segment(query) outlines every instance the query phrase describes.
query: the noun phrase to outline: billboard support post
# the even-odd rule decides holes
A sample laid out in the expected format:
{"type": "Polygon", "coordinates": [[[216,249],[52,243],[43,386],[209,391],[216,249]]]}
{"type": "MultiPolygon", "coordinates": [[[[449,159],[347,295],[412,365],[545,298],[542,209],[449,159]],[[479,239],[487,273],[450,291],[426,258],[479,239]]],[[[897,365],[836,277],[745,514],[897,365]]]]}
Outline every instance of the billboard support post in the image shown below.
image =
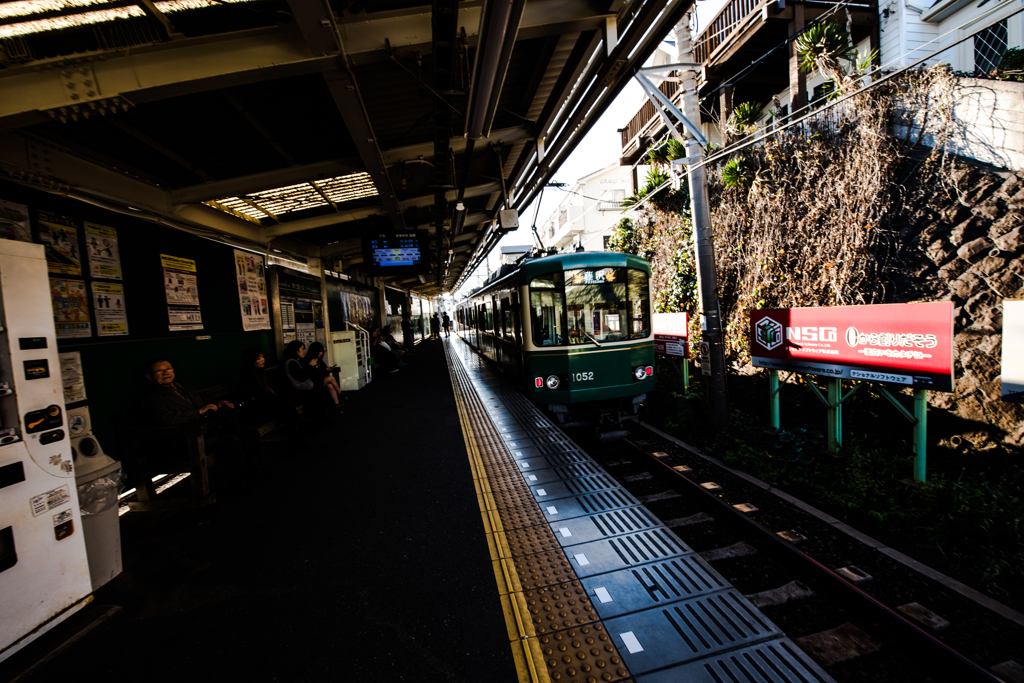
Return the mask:
{"type": "Polygon", "coordinates": [[[838,378],[828,379],[828,427],[827,431],[828,451],[833,455],[837,454],[842,444],[842,408],[841,404],[842,398],[842,380],[838,378]]]}
{"type": "Polygon", "coordinates": [[[914,393],[915,403],[915,437],[914,441],[915,449],[914,479],[916,483],[923,484],[926,480],[927,419],[927,409],[928,405],[927,390],[923,389],[915,389],[914,393]]]}
{"type": "Polygon", "coordinates": [[[927,442],[927,423],[928,391],[924,389],[914,389],[914,413],[912,414],[883,386],[879,386],[882,395],[886,397],[914,427],[914,473],[913,478],[915,484],[926,484],[927,442]]]}
{"type": "Polygon", "coordinates": [[[769,385],[770,405],[771,427],[776,432],[781,428],[780,424],[779,371],[772,368],[769,372],[769,385]]]}

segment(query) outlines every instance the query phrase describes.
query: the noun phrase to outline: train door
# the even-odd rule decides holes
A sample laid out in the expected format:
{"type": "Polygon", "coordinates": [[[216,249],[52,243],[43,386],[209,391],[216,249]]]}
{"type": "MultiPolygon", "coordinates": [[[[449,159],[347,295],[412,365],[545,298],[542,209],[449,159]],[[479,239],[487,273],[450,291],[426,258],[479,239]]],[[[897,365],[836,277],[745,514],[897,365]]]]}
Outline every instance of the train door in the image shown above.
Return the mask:
{"type": "Polygon", "coordinates": [[[510,303],[511,308],[510,313],[512,337],[511,339],[512,345],[511,349],[513,358],[513,369],[514,375],[517,381],[523,377],[522,334],[520,314],[520,304],[518,291],[514,290],[511,292],[510,303]]]}

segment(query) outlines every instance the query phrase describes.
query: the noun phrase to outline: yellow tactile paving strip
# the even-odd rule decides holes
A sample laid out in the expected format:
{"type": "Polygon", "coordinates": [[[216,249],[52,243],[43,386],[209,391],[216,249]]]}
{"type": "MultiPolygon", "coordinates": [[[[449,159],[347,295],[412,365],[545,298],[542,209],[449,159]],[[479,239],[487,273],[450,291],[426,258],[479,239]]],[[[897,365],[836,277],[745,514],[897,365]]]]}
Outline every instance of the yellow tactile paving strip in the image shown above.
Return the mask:
{"type": "MultiPolygon", "coordinates": [[[[448,363],[486,535],[519,680],[525,682],[591,683],[625,681],[630,675],[583,587],[547,523],[484,406],[484,401],[502,406],[502,401],[491,396],[481,400],[459,358],[448,345],[455,342],[446,342],[448,363]]],[[[528,420],[535,419],[527,405],[505,407],[528,420]]]]}

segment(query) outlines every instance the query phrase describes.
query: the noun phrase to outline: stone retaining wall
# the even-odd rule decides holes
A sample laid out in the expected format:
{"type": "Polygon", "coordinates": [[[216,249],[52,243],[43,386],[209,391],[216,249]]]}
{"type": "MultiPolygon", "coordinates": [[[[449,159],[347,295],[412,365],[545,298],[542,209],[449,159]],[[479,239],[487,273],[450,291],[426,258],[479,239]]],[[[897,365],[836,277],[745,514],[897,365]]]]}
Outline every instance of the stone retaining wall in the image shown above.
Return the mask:
{"type": "Polygon", "coordinates": [[[1001,401],[1001,381],[1002,303],[1004,298],[1024,298],[1024,183],[1018,175],[1011,173],[992,173],[969,168],[958,171],[955,178],[962,194],[959,201],[936,197],[912,216],[912,224],[921,231],[913,244],[921,257],[911,277],[916,283],[916,295],[933,300],[950,300],[954,302],[955,394],[934,393],[931,402],[933,406],[949,410],[971,422],[963,437],[980,449],[991,448],[1000,443],[1019,446],[1024,444],[1024,406],[1001,401]]]}

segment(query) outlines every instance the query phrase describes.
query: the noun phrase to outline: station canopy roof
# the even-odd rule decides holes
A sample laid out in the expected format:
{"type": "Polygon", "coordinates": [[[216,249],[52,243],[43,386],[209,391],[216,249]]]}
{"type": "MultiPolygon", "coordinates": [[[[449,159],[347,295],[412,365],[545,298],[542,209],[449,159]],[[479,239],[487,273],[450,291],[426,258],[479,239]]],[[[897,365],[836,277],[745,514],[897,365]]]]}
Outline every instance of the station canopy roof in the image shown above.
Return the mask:
{"type": "Polygon", "coordinates": [[[500,238],[499,210],[524,210],[618,92],[683,14],[693,0],[505,0],[267,0],[20,0],[0,3],[0,176],[236,244],[304,261],[319,259],[329,270],[359,269],[362,234],[426,229],[432,233],[431,276],[391,280],[428,296],[455,289],[500,238]]]}

